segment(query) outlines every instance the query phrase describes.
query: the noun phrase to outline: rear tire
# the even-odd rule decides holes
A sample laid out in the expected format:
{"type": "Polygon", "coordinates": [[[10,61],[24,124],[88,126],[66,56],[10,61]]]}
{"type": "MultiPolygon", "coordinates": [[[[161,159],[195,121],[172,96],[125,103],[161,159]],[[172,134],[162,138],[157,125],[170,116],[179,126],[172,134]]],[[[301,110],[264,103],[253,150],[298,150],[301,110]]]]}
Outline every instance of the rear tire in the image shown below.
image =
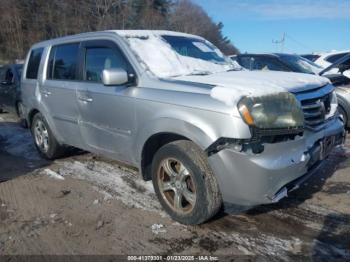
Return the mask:
{"type": "Polygon", "coordinates": [[[339,106],[338,110],[340,115],[342,115],[344,122],[345,129],[349,128],[348,127],[348,116],[346,112],[343,108],[344,107],[339,106]]]}
{"type": "Polygon", "coordinates": [[[34,117],[31,126],[31,130],[34,140],[35,145],[41,156],[49,160],[52,160],[63,156],[65,152],[65,148],[58,143],[51,130],[47,122],[41,113],[37,113],[34,117]]]}
{"type": "Polygon", "coordinates": [[[24,116],[24,109],[23,105],[21,101],[19,101],[16,106],[17,114],[19,119],[19,123],[23,128],[27,128],[28,127],[27,122],[24,116]]]}
{"type": "Polygon", "coordinates": [[[175,220],[183,224],[200,224],[206,221],[215,215],[219,210],[222,205],[222,200],[217,181],[209,166],[205,153],[196,145],[192,141],[180,140],[165,145],[158,150],[154,157],[152,165],[152,179],[155,191],[161,204],[168,214],[175,220]]]}

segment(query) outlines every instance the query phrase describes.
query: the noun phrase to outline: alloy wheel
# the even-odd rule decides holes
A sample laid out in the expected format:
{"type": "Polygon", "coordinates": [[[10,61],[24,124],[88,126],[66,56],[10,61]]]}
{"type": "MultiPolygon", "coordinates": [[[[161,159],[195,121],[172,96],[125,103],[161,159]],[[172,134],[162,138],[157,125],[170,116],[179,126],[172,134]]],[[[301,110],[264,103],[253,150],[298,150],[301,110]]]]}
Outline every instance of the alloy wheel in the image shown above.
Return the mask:
{"type": "Polygon", "coordinates": [[[175,211],[182,214],[188,213],[192,211],[196,202],[196,190],[193,177],[192,175],[182,162],[176,159],[172,158],[167,158],[162,161],[157,174],[157,183],[158,183],[160,192],[167,205],[175,211]]]}
{"type": "Polygon", "coordinates": [[[34,133],[36,145],[44,152],[47,152],[49,148],[49,136],[48,131],[43,121],[39,119],[38,119],[35,124],[34,129],[34,133]]]}

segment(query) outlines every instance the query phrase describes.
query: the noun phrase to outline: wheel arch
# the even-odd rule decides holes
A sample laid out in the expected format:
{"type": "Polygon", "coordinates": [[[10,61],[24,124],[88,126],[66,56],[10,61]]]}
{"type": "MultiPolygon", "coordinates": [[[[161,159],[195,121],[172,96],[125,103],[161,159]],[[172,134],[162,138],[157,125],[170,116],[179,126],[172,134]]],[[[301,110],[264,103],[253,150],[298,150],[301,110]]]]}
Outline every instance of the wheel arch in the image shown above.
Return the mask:
{"type": "Polygon", "coordinates": [[[38,113],[40,113],[40,111],[38,109],[34,108],[30,110],[27,117],[27,122],[29,127],[31,127],[34,116],[38,113]]]}
{"type": "Polygon", "coordinates": [[[345,122],[345,127],[348,128],[350,127],[350,123],[349,125],[350,119],[350,105],[348,101],[341,96],[339,95],[337,95],[338,101],[338,106],[343,109],[343,110],[346,114],[348,119],[346,124],[345,122]]]}
{"type": "Polygon", "coordinates": [[[180,140],[187,140],[192,142],[199,146],[204,151],[210,144],[214,142],[216,138],[211,137],[202,129],[187,122],[176,119],[158,119],[157,121],[151,122],[140,132],[135,144],[135,154],[137,157],[136,162],[138,163],[140,172],[144,180],[151,180],[151,165],[155,154],[159,148],[168,143],[180,140]]]}

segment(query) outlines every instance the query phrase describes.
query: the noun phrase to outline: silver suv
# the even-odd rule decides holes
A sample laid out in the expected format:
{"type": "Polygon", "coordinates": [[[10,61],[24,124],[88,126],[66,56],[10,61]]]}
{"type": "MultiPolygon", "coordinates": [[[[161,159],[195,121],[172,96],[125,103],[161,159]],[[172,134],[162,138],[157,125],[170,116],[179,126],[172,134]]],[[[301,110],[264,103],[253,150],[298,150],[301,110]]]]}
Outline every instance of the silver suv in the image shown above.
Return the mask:
{"type": "Polygon", "coordinates": [[[336,98],[333,87],[327,79],[312,75],[277,72],[248,72],[237,67],[209,42],[199,36],[167,31],[103,31],[65,37],[35,44],[29,52],[23,71],[22,83],[24,110],[39,152],[49,160],[62,156],[67,146],[72,146],[116,159],[137,167],[145,180],[152,180],[155,191],[162,205],[172,218],[184,224],[199,224],[211,218],[223,206],[235,211],[261,204],[277,202],[313,174],[332,149],[343,142],[344,136],[343,124],[338,116],[336,98]]]}

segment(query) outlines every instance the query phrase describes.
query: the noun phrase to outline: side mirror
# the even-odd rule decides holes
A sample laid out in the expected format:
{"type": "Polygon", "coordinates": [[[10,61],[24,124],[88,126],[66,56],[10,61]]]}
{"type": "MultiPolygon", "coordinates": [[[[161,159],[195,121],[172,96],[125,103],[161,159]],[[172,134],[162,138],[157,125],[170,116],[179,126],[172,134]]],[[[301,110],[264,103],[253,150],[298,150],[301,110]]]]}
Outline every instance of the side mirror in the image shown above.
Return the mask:
{"type": "Polygon", "coordinates": [[[120,85],[122,85],[128,83],[128,74],[124,69],[118,68],[112,68],[110,69],[104,69],[102,72],[102,83],[107,86],[120,85]]]}

